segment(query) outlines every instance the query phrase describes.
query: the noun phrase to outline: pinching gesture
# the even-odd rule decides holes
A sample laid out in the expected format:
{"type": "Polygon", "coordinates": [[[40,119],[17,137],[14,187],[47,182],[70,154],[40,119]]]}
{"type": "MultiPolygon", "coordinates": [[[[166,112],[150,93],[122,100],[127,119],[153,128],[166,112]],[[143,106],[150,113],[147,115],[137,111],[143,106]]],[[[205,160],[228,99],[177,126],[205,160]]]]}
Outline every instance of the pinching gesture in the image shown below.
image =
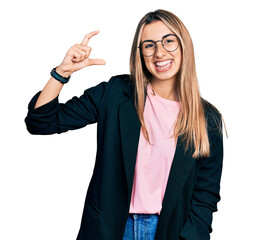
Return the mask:
{"type": "Polygon", "coordinates": [[[91,38],[99,33],[99,31],[93,31],[85,36],[81,43],[82,44],[76,44],[74,45],[69,49],[62,62],[58,67],[57,70],[64,73],[65,77],[70,75],[74,72],[79,70],[85,67],[93,65],[104,65],[105,61],[101,59],[93,59],[89,58],[91,51],[91,47],[87,46],[88,43],[90,39],[91,38]]]}

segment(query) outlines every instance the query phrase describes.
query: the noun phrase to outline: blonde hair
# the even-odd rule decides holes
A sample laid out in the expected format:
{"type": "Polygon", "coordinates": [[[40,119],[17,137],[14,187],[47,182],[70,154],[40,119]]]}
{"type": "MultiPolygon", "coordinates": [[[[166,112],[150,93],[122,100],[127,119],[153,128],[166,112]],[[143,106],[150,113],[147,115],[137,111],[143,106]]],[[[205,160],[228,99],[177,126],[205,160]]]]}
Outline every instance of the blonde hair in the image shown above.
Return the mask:
{"type": "MultiPolygon", "coordinates": [[[[179,37],[180,46],[182,50],[182,61],[180,69],[176,77],[176,89],[180,104],[180,111],[174,126],[174,136],[176,140],[178,136],[183,135],[183,141],[186,141],[185,152],[189,145],[194,146],[193,158],[202,157],[208,157],[210,153],[210,149],[207,128],[207,124],[205,116],[203,103],[207,102],[200,95],[195,66],[195,60],[192,40],[188,31],[179,18],[171,12],[163,10],[155,10],[157,11],[147,13],[140,21],[137,27],[132,46],[130,60],[130,66],[131,80],[135,87],[135,106],[141,125],[144,137],[151,145],[143,114],[144,110],[145,91],[147,91],[147,84],[152,76],[146,67],[142,56],[138,48],[141,40],[141,35],[145,25],[155,21],[162,21],[167,26],[179,37]]],[[[222,132],[222,124],[218,124],[221,134],[222,132]]],[[[220,115],[219,111],[213,106],[220,115]]]]}

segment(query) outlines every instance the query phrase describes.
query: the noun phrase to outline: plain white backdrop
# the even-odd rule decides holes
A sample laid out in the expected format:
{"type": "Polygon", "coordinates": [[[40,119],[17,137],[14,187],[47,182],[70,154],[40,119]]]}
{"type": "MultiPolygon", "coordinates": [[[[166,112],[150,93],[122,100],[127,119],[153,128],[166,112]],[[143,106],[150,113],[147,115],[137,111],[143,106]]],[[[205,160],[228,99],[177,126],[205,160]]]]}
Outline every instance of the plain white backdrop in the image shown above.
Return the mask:
{"type": "Polygon", "coordinates": [[[108,81],[111,76],[129,72],[129,58],[132,41],[137,24],[145,13],[161,8],[171,11],[181,19],[190,33],[194,44],[197,73],[201,95],[217,107],[224,116],[229,138],[224,134],[224,159],[221,186],[221,200],[218,204],[218,211],[213,216],[211,240],[225,240],[252,239],[252,227],[253,201],[252,186],[253,180],[252,165],[252,125],[253,121],[252,110],[252,64],[253,44],[252,27],[252,8],[249,1],[181,1],[148,0],[142,1],[62,1],[40,1],[24,0],[1,3],[0,10],[1,33],[0,44],[1,56],[0,60],[1,74],[0,97],[1,110],[0,193],[0,240],[20,240],[75,240],[78,233],[86,192],[94,167],[96,151],[96,124],[89,125],[84,128],[59,135],[37,136],[28,134],[24,121],[29,101],[37,92],[41,90],[49,79],[51,69],[60,64],[68,49],[73,45],[81,42],[85,34],[95,30],[100,30],[99,34],[91,39],[89,45],[92,49],[91,57],[105,59],[106,66],[94,66],[83,69],[73,74],[69,83],[65,85],[60,95],[60,102],[65,102],[73,96],[80,96],[84,90],[103,81],[108,81]]]}

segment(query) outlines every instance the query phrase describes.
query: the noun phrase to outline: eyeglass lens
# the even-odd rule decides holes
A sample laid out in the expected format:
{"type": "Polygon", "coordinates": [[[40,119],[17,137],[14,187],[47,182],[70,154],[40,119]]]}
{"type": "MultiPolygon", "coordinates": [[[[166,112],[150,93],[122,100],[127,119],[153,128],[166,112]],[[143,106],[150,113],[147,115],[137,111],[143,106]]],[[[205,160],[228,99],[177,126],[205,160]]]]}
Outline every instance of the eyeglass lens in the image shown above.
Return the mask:
{"type": "MultiPolygon", "coordinates": [[[[166,36],[168,37],[164,38],[162,42],[165,49],[166,50],[170,52],[175,51],[177,48],[179,43],[177,37],[175,36],[166,36]]],[[[155,53],[156,47],[156,43],[152,41],[146,41],[142,43],[141,48],[142,54],[145,56],[151,56],[155,53]]]]}

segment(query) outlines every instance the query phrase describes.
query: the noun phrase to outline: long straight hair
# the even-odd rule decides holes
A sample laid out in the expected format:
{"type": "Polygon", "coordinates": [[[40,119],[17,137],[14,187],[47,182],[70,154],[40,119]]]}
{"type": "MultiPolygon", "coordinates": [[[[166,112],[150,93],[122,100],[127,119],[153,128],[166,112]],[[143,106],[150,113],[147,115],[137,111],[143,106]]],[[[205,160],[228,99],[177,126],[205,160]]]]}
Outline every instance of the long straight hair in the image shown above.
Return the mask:
{"type": "MultiPolygon", "coordinates": [[[[185,152],[189,145],[194,146],[193,158],[204,157],[209,157],[210,149],[207,128],[207,124],[204,113],[203,100],[200,95],[195,66],[195,60],[192,40],[188,31],[179,18],[171,12],[163,10],[155,10],[157,11],[147,13],[140,21],[137,27],[132,46],[130,60],[130,78],[135,87],[135,107],[140,121],[143,134],[147,141],[150,143],[149,135],[146,127],[143,114],[144,110],[145,91],[147,91],[147,85],[152,76],[146,67],[142,56],[138,48],[141,40],[141,36],[144,26],[155,21],[161,21],[175,33],[179,38],[180,46],[182,50],[182,60],[180,69],[176,76],[176,89],[180,104],[180,111],[177,119],[174,125],[174,136],[176,140],[178,136],[183,135],[183,141],[186,141],[185,152]]],[[[223,127],[219,124],[221,132],[223,127]]]]}

